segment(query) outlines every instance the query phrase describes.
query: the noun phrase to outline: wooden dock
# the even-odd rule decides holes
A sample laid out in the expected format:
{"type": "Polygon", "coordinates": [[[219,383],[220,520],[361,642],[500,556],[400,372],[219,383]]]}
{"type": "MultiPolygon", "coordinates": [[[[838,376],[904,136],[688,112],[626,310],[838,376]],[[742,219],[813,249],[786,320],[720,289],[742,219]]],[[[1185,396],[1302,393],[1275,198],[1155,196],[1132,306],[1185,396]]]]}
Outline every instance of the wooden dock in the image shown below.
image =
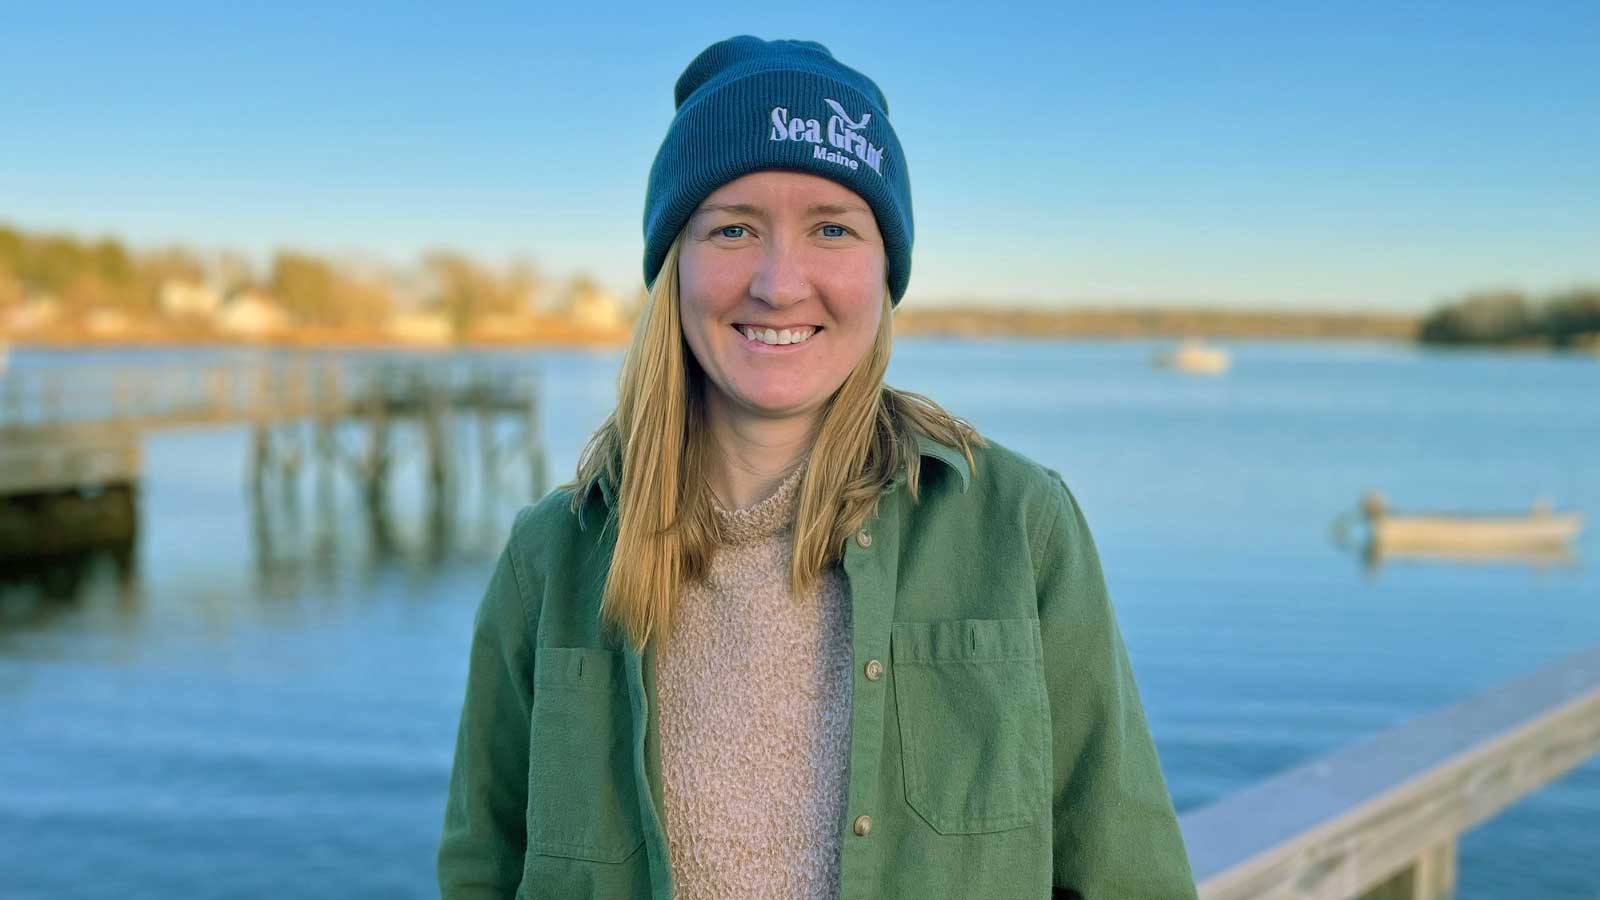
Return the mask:
{"type": "Polygon", "coordinates": [[[494,478],[508,464],[527,464],[535,500],[544,490],[547,472],[538,425],[539,377],[526,359],[504,362],[297,357],[242,364],[83,366],[12,371],[0,378],[0,537],[0,561],[41,557],[113,541],[132,541],[135,514],[93,515],[97,503],[112,511],[135,508],[140,480],[140,435],[157,429],[247,426],[252,429],[248,482],[258,505],[292,494],[292,481],[313,469],[324,489],[335,476],[356,479],[378,542],[388,542],[388,487],[397,452],[395,434],[399,425],[413,425],[427,459],[422,468],[431,514],[443,518],[460,475],[451,446],[452,427],[462,416],[477,418],[483,478],[494,478]],[[100,525],[126,521],[129,527],[107,530],[100,525]],[[498,437],[508,419],[513,437],[498,437]]]}
{"type": "Polygon", "coordinates": [[[60,424],[26,428],[0,428],[0,498],[13,496],[75,489],[88,485],[130,484],[137,481],[142,461],[137,430],[113,422],[60,424]]]}

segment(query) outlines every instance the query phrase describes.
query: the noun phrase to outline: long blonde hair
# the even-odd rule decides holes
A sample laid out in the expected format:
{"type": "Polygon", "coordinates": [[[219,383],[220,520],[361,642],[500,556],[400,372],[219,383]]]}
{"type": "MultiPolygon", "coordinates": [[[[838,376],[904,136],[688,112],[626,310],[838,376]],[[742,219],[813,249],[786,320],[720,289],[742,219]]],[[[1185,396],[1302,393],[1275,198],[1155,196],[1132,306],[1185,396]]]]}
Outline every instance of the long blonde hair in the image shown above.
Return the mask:
{"type": "MultiPolygon", "coordinates": [[[[597,480],[604,476],[614,488],[617,536],[601,604],[602,623],[619,628],[638,650],[654,635],[668,638],[674,601],[683,585],[702,581],[707,576],[719,537],[706,473],[716,451],[708,431],[702,391],[705,375],[683,337],[677,279],[682,231],[673,242],[635,327],[621,366],[617,406],[583,449],[574,480],[559,487],[573,489],[571,509],[578,513],[597,480]]],[[[815,586],[826,568],[842,558],[844,542],[877,510],[878,499],[902,465],[913,501],[918,497],[918,432],[961,450],[970,466],[975,466],[970,445],[987,446],[974,428],[927,397],[883,384],[892,342],[892,303],[886,282],[881,320],[873,345],[826,404],[799,488],[791,587],[797,594],[815,586]]]]}

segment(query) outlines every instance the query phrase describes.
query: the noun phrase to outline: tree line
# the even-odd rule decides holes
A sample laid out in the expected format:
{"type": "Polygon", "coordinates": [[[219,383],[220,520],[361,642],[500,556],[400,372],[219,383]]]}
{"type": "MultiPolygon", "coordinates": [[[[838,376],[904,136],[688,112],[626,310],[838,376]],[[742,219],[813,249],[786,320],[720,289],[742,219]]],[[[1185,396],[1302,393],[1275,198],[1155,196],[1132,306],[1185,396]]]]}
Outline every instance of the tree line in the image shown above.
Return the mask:
{"type": "Polygon", "coordinates": [[[455,250],[439,249],[424,253],[416,265],[402,268],[345,262],[302,250],[280,250],[263,270],[241,254],[226,251],[205,255],[177,245],[139,253],[113,238],[84,240],[70,235],[32,233],[0,223],[0,312],[36,298],[48,298],[69,316],[105,308],[139,319],[162,316],[161,291],[172,281],[209,286],[225,299],[247,290],[268,294],[297,324],[333,328],[370,325],[400,308],[443,313],[459,331],[486,317],[555,311],[571,297],[600,290],[592,279],[581,274],[560,284],[551,283],[531,261],[517,258],[501,268],[488,265],[455,250]]]}
{"type": "Polygon", "coordinates": [[[1443,345],[1533,345],[1566,348],[1585,346],[1600,347],[1600,286],[1575,286],[1538,296],[1530,296],[1519,290],[1475,291],[1437,307],[1424,318],[1419,329],[1419,339],[1425,343],[1443,345]]]}

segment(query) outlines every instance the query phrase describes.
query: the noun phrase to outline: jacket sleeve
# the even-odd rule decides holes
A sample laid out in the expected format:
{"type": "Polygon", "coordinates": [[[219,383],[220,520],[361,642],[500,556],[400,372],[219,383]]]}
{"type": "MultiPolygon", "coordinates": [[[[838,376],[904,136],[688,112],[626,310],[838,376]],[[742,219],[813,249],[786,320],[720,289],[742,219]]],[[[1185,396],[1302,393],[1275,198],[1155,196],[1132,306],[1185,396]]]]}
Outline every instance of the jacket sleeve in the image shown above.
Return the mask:
{"type": "Polygon", "coordinates": [[[1078,503],[1058,474],[1052,471],[1037,551],[1039,616],[1053,739],[1053,822],[1052,897],[1088,900],[1194,900],[1196,891],[1186,850],[1145,717],[1126,649],[1110,602],[1096,548],[1078,503]]]}
{"type": "Polygon", "coordinates": [[[526,842],[526,811],[530,718],[533,696],[533,629],[523,588],[526,573],[516,551],[518,534],[529,509],[523,509],[496,564],[475,616],[470,644],[465,697],[460,716],[440,844],[437,853],[437,876],[442,900],[512,898],[521,880],[526,842]]]}

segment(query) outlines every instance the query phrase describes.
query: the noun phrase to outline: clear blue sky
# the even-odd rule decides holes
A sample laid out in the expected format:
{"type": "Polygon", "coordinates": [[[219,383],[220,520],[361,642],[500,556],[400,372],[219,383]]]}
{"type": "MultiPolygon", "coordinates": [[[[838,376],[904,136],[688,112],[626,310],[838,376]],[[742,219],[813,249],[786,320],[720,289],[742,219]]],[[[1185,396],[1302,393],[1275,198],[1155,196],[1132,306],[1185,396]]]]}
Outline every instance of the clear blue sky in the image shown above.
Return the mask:
{"type": "Polygon", "coordinates": [[[910,301],[976,296],[1027,303],[1151,301],[1416,310],[1468,288],[1507,285],[1540,292],[1600,277],[1600,3],[1396,3],[1096,5],[896,4],[836,1],[783,4],[520,3],[503,5],[274,3],[249,12],[226,4],[6,4],[0,38],[0,222],[85,236],[116,235],[141,248],[175,240],[206,249],[236,248],[264,260],[274,247],[365,253],[406,264],[427,247],[452,246],[496,263],[523,253],[555,277],[585,270],[620,292],[638,289],[645,176],[672,114],[672,82],[706,44],[737,33],[818,40],[882,86],[910,166],[917,228],[910,301]]]}

